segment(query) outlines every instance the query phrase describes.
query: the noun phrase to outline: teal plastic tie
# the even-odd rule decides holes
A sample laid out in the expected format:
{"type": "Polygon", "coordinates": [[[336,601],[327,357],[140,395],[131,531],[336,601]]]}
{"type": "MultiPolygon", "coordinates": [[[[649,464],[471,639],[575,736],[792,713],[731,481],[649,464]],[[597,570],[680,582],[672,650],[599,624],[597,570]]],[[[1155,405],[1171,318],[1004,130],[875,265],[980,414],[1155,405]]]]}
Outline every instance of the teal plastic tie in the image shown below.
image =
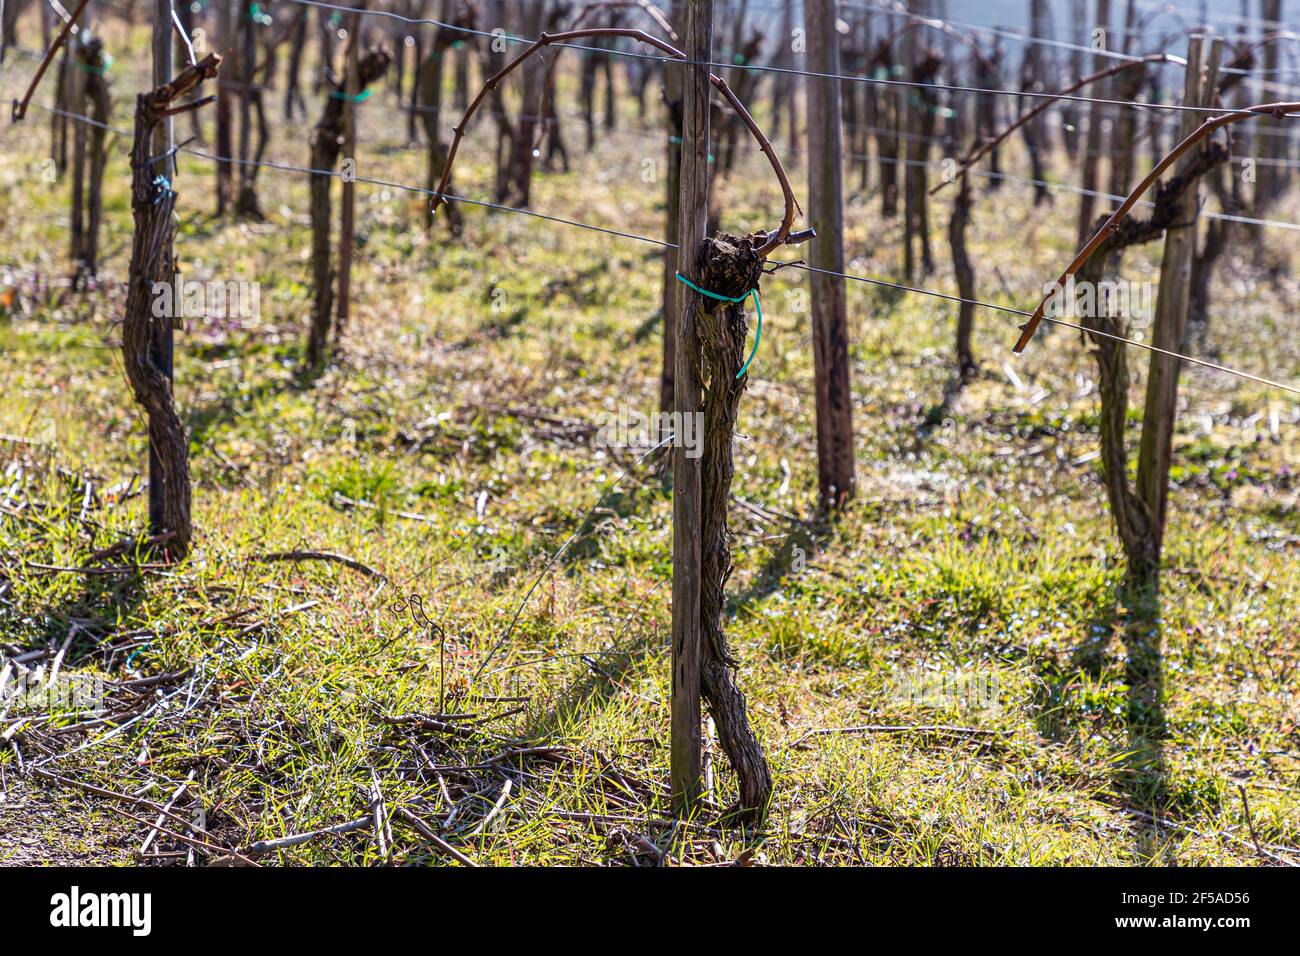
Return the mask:
{"type": "Polygon", "coordinates": [[[331,91],[330,95],[334,98],[355,103],[359,103],[363,102],[369,98],[373,92],[370,88],[359,93],[352,95],[342,91],[331,91]]]}
{"type": "Polygon", "coordinates": [[[104,63],[96,65],[82,63],[78,61],[72,61],[74,67],[78,70],[82,72],[94,75],[103,76],[107,73],[111,65],[111,58],[106,57],[104,63]]]}
{"type": "Polygon", "coordinates": [[[749,357],[736,375],[737,380],[744,375],[752,362],[758,350],[761,338],[763,316],[757,286],[738,297],[729,297],[702,288],[677,271],[676,279],[698,293],[719,301],[734,303],[739,303],[752,296],[754,301],[757,317],[755,341],[749,357]]]}
{"type": "Polygon", "coordinates": [[[135,649],[127,658],[125,664],[125,669],[129,669],[137,656],[143,651],[151,647],[152,641],[146,641],[145,643],[135,649]]]}

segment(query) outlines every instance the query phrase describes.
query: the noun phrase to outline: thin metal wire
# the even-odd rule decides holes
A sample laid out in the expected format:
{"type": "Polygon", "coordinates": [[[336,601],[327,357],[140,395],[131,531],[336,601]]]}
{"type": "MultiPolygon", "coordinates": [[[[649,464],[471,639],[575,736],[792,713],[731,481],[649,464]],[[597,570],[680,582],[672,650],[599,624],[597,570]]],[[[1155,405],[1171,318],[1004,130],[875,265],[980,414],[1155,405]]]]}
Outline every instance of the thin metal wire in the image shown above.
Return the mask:
{"type": "MultiPolygon", "coordinates": [[[[1121,201],[1126,197],[1067,184],[972,168],[969,172],[980,177],[1013,182],[1115,201],[1121,201]]],[[[1292,231],[1300,231],[1300,223],[1270,219],[1263,219],[1228,213],[1202,212],[1203,218],[1292,231]]],[[[877,161],[888,164],[906,166],[921,166],[938,169],[944,168],[941,163],[876,156],[863,153],[846,153],[846,158],[877,161]]],[[[873,132],[884,132],[905,138],[923,140],[935,145],[947,145],[947,141],[940,137],[915,134],[859,123],[847,123],[847,125],[873,132]]],[[[433,112],[427,107],[377,104],[381,109],[392,112],[433,112]]],[[[1259,164],[1300,168],[1300,161],[1280,160],[1276,161],[1254,160],[1259,164]]],[[[658,134],[616,126],[614,130],[653,139],[658,134]]],[[[72,117],[72,114],[36,105],[36,108],[72,117]]],[[[470,204],[476,202],[465,197],[454,197],[470,204]]],[[[571,112],[566,115],[580,119],[581,114],[571,112]]],[[[1155,204],[1143,200],[1139,205],[1150,206],[1155,204]]],[[[121,135],[131,135],[121,130],[113,129],[121,135]]],[[[629,236],[612,230],[611,234],[629,236]]],[[[291,0],[291,2],[308,2],[308,0],[291,0]]],[[[1102,155],[1112,155],[1115,151],[1111,151],[1102,155]]],[[[544,117],[532,116],[533,120],[544,117]]],[[[85,117],[88,122],[96,122],[85,117]]]]}
{"type": "MultiPolygon", "coordinates": [[[[1211,362],[1102,331],[1088,328],[1060,319],[1044,316],[1044,321],[1090,334],[1097,335],[1119,342],[1202,366],[1213,370],[1300,395],[1300,387],[1278,382],[1211,362]]],[[[1025,317],[1032,317],[1032,312],[982,301],[901,284],[870,277],[834,272],[814,267],[798,262],[779,263],[804,270],[943,299],[1025,317]]]]}
{"type": "MultiPolygon", "coordinates": [[[[441,195],[444,199],[505,211],[666,248],[678,248],[675,243],[508,205],[470,198],[416,186],[367,177],[356,176],[353,181],[431,196],[441,195]]],[[[1024,317],[1032,317],[1033,312],[871,277],[822,269],[796,261],[772,263],[779,267],[789,267],[959,303],[1024,317]]],[[[1198,358],[1097,330],[1092,330],[1061,319],[1044,316],[1044,320],[1057,325],[1104,337],[1145,350],[1158,353],[1263,385],[1300,395],[1300,387],[1279,382],[1198,358]]],[[[182,145],[178,151],[214,161],[276,169],[282,171],[320,175],[343,178],[343,172],[266,161],[244,160],[220,155],[182,145]]],[[[37,105],[38,109],[89,122],[95,125],[122,132],[84,116],[37,105]]]]}
{"type": "MultiPolygon", "coordinates": [[[[769,65],[699,60],[613,48],[596,47],[573,43],[554,43],[550,46],[684,65],[706,66],[715,69],[767,72],[898,87],[1048,99],[1158,110],[1191,112],[1215,115],[1243,113],[1250,115],[1259,115],[1247,110],[1150,103],[1133,100],[1117,100],[1030,90],[1008,90],[894,79],[854,74],[830,73],[769,65]]],[[[462,26],[430,18],[411,18],[390,11],[361,9],[319,0],[287,0],[292,3],[318,8],[390,18],[412,24],[434,25],[472,35],[501,39],[520,44],[533,44],[537,39],[513,36],[503,31],[495,33],[462,26]]]]}
{"type": "MultiPolygon", "coordinates": [[[[842,7],[876,12],[909,19],[921,23],[946,23],[947,25],[1028,44],[1084,53],[1091,56],[1135,62],[1141,60],[1141,56],[1049,38],[1020,33],[1000,28],[976,24],[948,17],[927,17],[910,13],[905,8],[882,2],[871,2],[842,0],[842,7]]],[[[1249,70],[1222,66],[1219,72],[1238,75],[1257,77],[1271,75],[1295,75],[1298,71],[1293,69],[1265,70],[1249,70]]],[[[1293,91],[1299,88],[1292,84],[1269,83],[1269,87],[1282,91],[1293,91]]],[[[1106,32],[1118,35],[1127,35],[1127,29],[1111,27],[1106,32]]],[[[1214,27],[1206,24],[1206,28],[1218,32],[1214,27]]],[[[1282,35],[1293,35],[1285,30],[1282,35]]],[[[1134,35],[1144,36],[1145,32],[1134,35]]]]}

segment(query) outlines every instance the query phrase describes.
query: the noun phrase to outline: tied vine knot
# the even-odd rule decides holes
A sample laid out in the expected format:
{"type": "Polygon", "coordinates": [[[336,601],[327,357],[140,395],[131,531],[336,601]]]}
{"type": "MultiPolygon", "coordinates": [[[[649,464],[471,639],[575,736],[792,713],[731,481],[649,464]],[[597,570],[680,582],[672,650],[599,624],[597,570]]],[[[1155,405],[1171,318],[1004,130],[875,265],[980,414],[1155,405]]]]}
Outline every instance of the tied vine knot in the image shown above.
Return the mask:
{"type": "Polygon", "coordinates": [[[677,280],[696,292],[716,300],[731,303],[740,303],[752,295],[755,306],[757,319],[754,345],[749,356],[735,376],[738,379],[745,374],[757,353],[761,339],[762,325],[763,318],[758,290],[756,286],[740,296],[734,297],[722,295],[700,287],[678,271],[675,275],[677,280]]]}

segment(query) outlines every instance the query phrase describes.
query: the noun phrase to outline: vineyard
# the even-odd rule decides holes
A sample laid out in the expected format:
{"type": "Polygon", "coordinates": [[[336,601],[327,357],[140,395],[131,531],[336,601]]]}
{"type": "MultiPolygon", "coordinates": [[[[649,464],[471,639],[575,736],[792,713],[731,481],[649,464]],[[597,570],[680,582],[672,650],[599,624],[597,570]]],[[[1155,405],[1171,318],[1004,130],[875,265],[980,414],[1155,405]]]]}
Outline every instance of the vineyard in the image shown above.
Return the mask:
{"type": "Polygon", "coordinates": [[[952,0],[272,0],[2,2],[0,221],[0,863],[148,865],[1296,865],[1300,842],[1300,51],[1279,0],[1211,10],[1124,0],[1023,0],[990,15],[952,0]]]}

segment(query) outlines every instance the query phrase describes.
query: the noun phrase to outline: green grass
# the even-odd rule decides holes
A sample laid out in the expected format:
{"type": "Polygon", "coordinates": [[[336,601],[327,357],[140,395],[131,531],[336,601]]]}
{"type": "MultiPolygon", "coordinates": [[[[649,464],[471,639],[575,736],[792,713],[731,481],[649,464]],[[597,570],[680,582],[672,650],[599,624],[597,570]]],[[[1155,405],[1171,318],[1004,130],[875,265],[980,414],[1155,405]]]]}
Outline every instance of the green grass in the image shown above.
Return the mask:
{"type": "MultiPolygon", "coordinates": [[[[805,274],[786,269],[763,281],[766,330],[741,410],[735,494],[763,510],[736,505],[728,624],[751,714],[776,775],[775,801],[762,835],[718,827],[734,786],[714,740],[715,803],[687,828],[667,821],[671,497],[649,465],[635,466],[587,521],[588,512],[634,456],[593,447],[586,435],[624,404],[649,413],[657,399],[659,266],[656,248],[521,216],[470,209],[460,243],[420,230],[420,197],[361,185],[353,314],[341,363],[309,386],[297,377],[309,306],[305,181],[270,169],[258,181],[267,223],[214,222],[211,167],[191,155],[181,159],[178,252],[189,278],[261,282],[261,316],[234,329],[196,322],[177,335],[177,398],[191,432],[196,545],[184,563],[104,576],[55,571],[144,529],[144,432],[116,351],[130,233],[124,144],[112,146],[102,288],[83,297],[37,292],[33,276],[65,276],[67,186],[34,176],[47,147],[47,117],[3,129],[0,268],[18,277],[26,307],[0,320],[0,432],[32,443],[0,440],[0,640],[8,656],[73,638],[64,667],[109,678],[110,699],[135,714],[161,699],[126,682],[158,675],[167,706],[113,736],[67,712],[23,726],[0,756],[5,782],[60,807],[60,844],[76,859],[111,804],[22,775],[20,765],[89,745],[46,766],[62,775],[162,802],[192,773],[184,814],[201,805],[208,834],[235,848],[367,814],[376,785],[388,807],[408,806],[479,864],[647,862],[643,836],[669,861],[813,864],[1220,864],[1269,862],[1298,852],[1296,691],[1299,408],[1292,397],[1197,367],[1185,371],[1159,623],[1163,690],[1156,715],[1134,708],[1129,613],[1116,596],[1122,573],[1095,459],[1097,414],[1092,362],[1071,330],[1046,330],[1023,357],[1010,356],[1014,317],[980,313],[975,344],[985,372],[945,407],[954,315],[949,303],[848,283],[859,495],[833,528],[807,523],[817,487],[805,274]],[[907,674],[982,675],[996,691],[995,707],[908,698],[907,674]],[[466,741],[391,723],[391,717],[440,709],[504,714],[466,741]],[[254,555],[297,548],[342,552],[387,576],[382,580],[323,562],[254,562],[254,555]],[[537,588],[506,643],[488,657],[553,551],[578,529],[582,534],[537,588]],[[393,604],[412,593],[446,633],[442,647],[393,604]],[[960,728],[813,734],[857,725],[960,728]],[[510,777],[511,792],[489,827],[475,833],[510,777]],[[563,750],[487,762],[523,745],[563,750]]],[[[977,202],[971,244],[983,299],[1026,308],[1068,255],[1076,207],[1066,193],[1042,209],[1013,184],[977,202]]],[[[1300,379],[1292,274],[1270,281],[1262,267],[1286,252],[1274,233],[1262,258],[1224,266],[1208,346],[1221,362],[1282,379],[1300,379]]],[[[567,174],[538,175],[533,208],[650,236],[662,233],[662,184],[641,181],[642,158],[659,156],[659,138],[610,133],[567,174]]],[[[364,106],[360,175],[422,184],[422,152],[402,150],[388,93],[364,106]]],[[[869,195],[848,205],[850,272],[896,278],[900,229],[869,195]]],[[[727,229],[768,225],[780,201],[757,156],[720,188],[727,229]]],[[[284,864],[381,863],[380,843],[365,829],[306,842],[266,858],[284,864]]],[[[469,137],[456,187],[471,197],[490,193],[488,127],[469,137]]],[[[446,862],[407,820],[392,820],[392,860],[446,862]]],[[[952,292],[944,240],[948,196],[932,216],[939,272],[924,284],[952,292]]],[[[305,132],[278,128],[267,157],[302,164],[305,132]]],[[[128,863],[148,828],[125,822],[129,835],[94,853],[128,863]]],[[[1160,250],[1139,248],[1124,260],[1126,275],[1153,277],[1160,250]]],[[[141,80],[120,56],[115,124],[127,127],[123,94],[141,80]]]]}

